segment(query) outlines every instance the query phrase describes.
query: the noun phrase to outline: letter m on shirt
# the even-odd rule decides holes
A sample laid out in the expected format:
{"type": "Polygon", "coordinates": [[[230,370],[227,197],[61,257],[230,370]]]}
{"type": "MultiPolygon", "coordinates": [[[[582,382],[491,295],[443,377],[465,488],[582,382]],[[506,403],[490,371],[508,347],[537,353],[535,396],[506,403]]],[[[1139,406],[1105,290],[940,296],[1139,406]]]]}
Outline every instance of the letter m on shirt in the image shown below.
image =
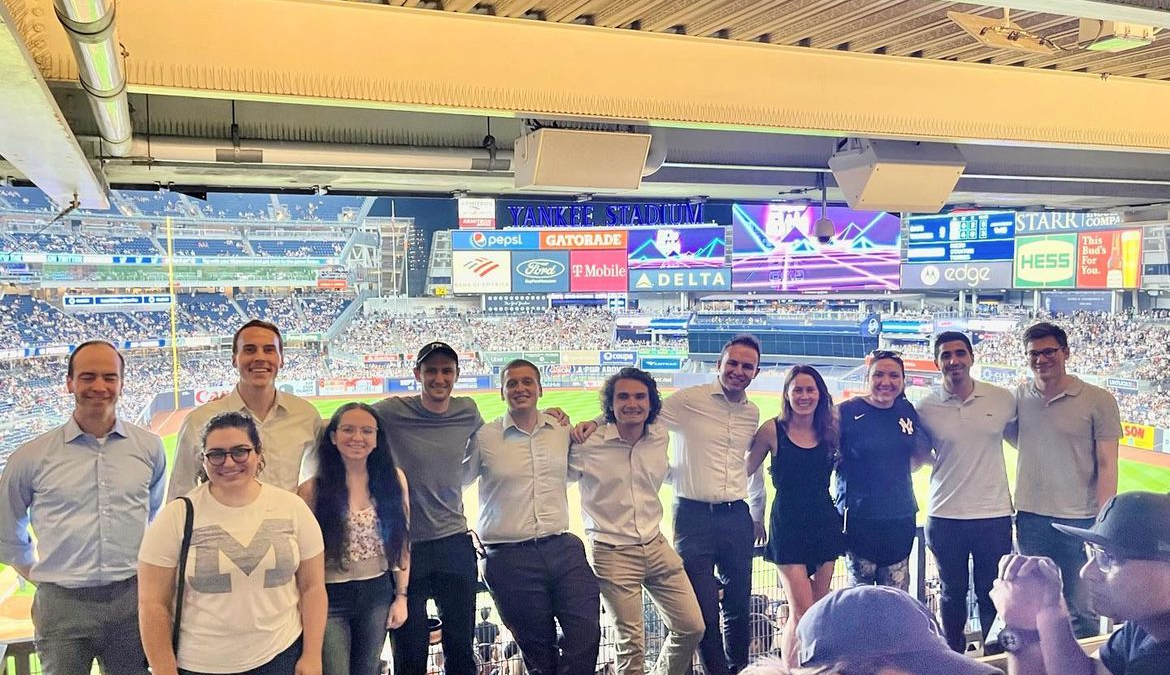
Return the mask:
{"type": "Polygon", "coordinates": [[[242,545],[230,534],[217,525],[196,528],[193,533],[192,544],[194,555],[194,572],[190,580],[193,589],[202,593],[229,593],[233,590],[231,573],[220,571],[221,557],[227,559],[246,575],[250,576],[265,558],[269,550],[274,551],[274,566],[264,572],[264,588],[273,588],[285,585],[293,579],[298,565],[292,543],[295,537],[292,519],[264,519],[247,547],[242,545]]]}

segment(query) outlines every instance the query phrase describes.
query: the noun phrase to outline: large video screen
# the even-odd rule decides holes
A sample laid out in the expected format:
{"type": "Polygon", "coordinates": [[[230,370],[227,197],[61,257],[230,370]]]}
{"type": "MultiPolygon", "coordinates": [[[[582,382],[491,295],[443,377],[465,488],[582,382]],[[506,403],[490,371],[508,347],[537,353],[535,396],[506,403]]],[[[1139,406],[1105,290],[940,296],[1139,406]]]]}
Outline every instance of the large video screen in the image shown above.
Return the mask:
{"type": "Polygon", "coordinates": [[[819,243],[812,228],[821,215],[821,207],[778,204],[735,204],[732,209],[733,233],[732,285],[735,291],[791,292],[841,290],[896,290],[899,285],[900,235],[901,224],[898,216],[884,212],[858,212],[845,207],[829,207],[825,214],[834,222],[836,234],[828,243],[819,243]]]}

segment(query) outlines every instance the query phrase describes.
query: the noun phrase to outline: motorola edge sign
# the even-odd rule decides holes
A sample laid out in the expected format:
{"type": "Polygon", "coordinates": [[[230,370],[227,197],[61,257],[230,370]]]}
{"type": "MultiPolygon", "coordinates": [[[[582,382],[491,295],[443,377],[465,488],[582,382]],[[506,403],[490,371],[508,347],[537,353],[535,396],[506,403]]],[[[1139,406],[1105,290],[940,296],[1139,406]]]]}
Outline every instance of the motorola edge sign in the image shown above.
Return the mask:
{"type": "Polygon", "coordinates": [[[1012,262],[968,263],[908,264],[901,265],[901,287],[905,289],[934,289],[957,290],[1007,289],[1012,287],[1012,262]]]}

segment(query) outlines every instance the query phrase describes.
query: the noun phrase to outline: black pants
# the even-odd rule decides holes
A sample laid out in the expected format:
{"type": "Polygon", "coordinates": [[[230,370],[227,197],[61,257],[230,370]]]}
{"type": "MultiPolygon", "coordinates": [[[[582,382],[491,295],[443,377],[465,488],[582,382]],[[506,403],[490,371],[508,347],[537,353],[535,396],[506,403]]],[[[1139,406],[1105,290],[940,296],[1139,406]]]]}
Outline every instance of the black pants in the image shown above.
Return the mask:
{"type": "Polygon", "coordinates": [[[944,634],[952,650],[962,653],[966,647],[965,628],[968,617],[969,559],[973,568],[974,585],[978,604],[981,630],[985,639],[996,616],[996,611],[989,594],[998,575],[998,566],[1001,558],[1012,551],[1012,517],[963,520],[932,517],[928,518],[925,530],[928,546],[935,558],[941,583],[941,615],[944,634]]]}
{"type": "Polygon", "coordinates": [[[705,624],[705,632],[699,648],[700,656],[707,675],[724,675],[737,672],[747,666],[750,638],[750,604],[754,530],[748,507],[744,501],[712,504],[680,498],[675,503],[675,544],[697,597],[705,624]],[[721,627],[719,591],[720,583],[723,587],[721,627]],[[718,567],[718,580],[714,574],[718,567]]]}
{"type": "Polygon", "coordinates": [[[426,675],[429,632],[427,618],[427,599],[434,598],[442,624],[442,639],[446,675],[475,675],[476,669],[473,654],[473,633],[477,579],[476,556],[469,533],[462,533],[436,540],[412,543],[410,577],[408,589],[408,617],[404,625],[392,633],[396,675],[426,675]]]}
{"type": "Polygon", "coordinates": [[[583,544],[576,536],[568,533],[516,544],[488,545],[484,576],[504,624],[508,626],[520,649],[529,675],[591,675],[595,672],[600,640],[600,608],[599,585],[587,561],[583,544]],[[558,623],[563,635],[558,646],[557,631],[558,623]]]}

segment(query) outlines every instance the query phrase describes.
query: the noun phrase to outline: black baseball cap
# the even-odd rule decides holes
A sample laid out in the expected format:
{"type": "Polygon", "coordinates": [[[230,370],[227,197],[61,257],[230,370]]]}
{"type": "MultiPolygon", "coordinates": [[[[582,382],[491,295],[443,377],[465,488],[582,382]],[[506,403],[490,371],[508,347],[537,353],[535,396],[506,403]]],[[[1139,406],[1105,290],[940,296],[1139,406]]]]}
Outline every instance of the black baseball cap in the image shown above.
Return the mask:
{"type": "Polygon", "coordinates": [[[447,356],[454,360],[458,366],[458,354],[452,347],[445,343],[436,341],[427,344],[419,351],[416,360],[416,367],[421,365],[426,359],[435,354],[447,356]]]}
{"type": "Polygon", "coordinates": [[[1151,492],[1136,491],[1119,494],[1110,499],[1101,510],[1093,526],[1089,529],[1053,524],[1060,531],[1100,546],[1113,555],[1121,559],[1150,560],[1170,562],[1170,495],[1151,492]]]}

